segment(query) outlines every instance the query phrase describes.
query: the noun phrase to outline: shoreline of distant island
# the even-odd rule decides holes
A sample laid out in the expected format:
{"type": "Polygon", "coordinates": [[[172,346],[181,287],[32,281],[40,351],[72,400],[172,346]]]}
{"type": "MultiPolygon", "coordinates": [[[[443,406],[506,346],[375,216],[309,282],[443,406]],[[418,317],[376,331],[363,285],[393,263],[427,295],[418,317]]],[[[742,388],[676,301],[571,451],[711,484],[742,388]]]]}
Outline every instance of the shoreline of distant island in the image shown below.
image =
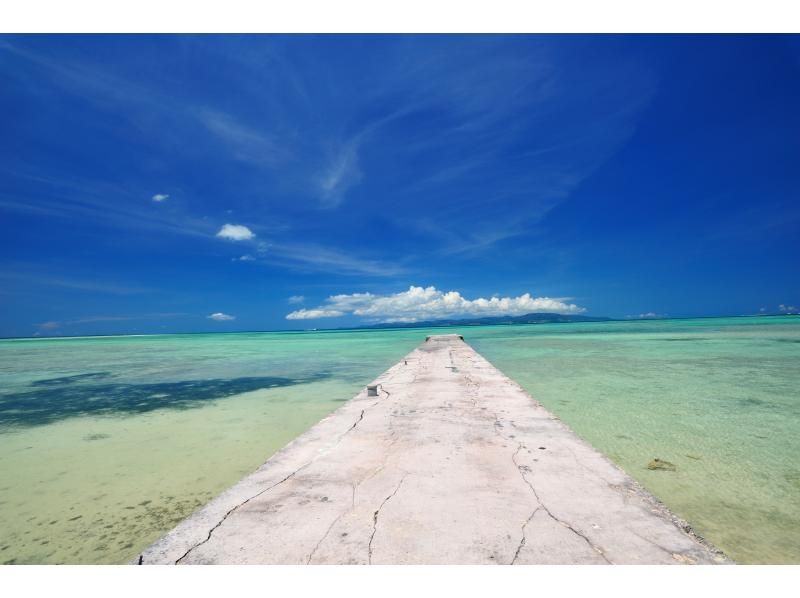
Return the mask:
{"type": "Polygon", "coordinates": [[[533,313],[517,316],[491,316],[471,318],[429,320],[425,321],[389,322],[378,323],[371,325],[360,326],[356,328],[336,328],[336,330],[353,329],[365,329],[369,330],[399,328],[430,328],[462,326],[506,325],[521,324],[568,323],[585,322],[604,322],[615,321],[615,318],[552,313],[541,312],[543,313],[533,313]]]}

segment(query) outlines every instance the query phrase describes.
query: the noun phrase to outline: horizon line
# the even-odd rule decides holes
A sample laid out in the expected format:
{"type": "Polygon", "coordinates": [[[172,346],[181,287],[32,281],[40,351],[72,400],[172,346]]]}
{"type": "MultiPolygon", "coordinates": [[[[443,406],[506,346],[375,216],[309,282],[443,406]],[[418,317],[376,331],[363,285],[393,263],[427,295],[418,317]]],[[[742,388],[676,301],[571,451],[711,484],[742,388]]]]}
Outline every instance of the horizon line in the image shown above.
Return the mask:
{"type": "MultiPolygon", "coordinates": [[[[570,322],[549,321],[539,322],[518,322],[478,324],[448,324],[410,325],[397,326],[393,325],[380,326],[381,324],[366,326],[327,328],[245,330],[215,331],[189,331],[179,332],[97,334],[54,336],[41,335],[35,336],[0,336],[0,341],[19,340],[66,340],[100,338],[141,337],[216,334],[251,334],[284,333],[339,332],[405,330],[432,328],[451,328],[461,326],[479,327],[500,326],[533,326],[567,324],[593,324],[613,322],[625,322],[634,323],[673,320],[723,319],[728,318],[767,317],[800,317],[798,313],[760,313],[754,314],[719,315],[715,316],[671,316],[647,318],[617,318],[601,316],[584,321],[579,320],[570,322]]],[[[470,322],[467,318],[462,322],[470,322]]]]}

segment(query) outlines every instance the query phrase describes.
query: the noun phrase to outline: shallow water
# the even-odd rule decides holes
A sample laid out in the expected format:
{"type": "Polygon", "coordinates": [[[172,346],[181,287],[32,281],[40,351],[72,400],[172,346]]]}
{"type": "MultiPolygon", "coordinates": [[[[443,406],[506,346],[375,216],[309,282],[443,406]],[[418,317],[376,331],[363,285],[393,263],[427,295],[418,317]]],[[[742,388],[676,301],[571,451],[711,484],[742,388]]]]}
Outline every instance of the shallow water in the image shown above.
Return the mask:
{"type": "Polygon", "coordinates": [[[0,341],[0,563],[121,563],[135,557],[139,551],[201,505],[259,466],[265,459],[357,393],[368,382],[419,344],[419,333],[389,332],[380,335],[360,332],[224,334],[0,341]]]}
{"type": "MultiPolygon", "coordinates": [[[[260,465],[267,457],[338,406],[418,344],[430,330],[410,330],[186,335],[0,341],[0,562],[37,563],[123,563],[202,504],[260,465]]],[[[739,562],[800,563],[800,325],[800,318],[778,317],[473,327],[436,331],[461,332],[476,349],[653,492],[701,533],[739,562]],[[645,465],[655,457],[675,463],[677,471],[649,471],[645,465]]]]}
{"type": "Polygon", "coordinates": [[[800,318],[771,317],[570,324],[529,327],[497,328],[468,331],[471,344],[503,372],[513,378],[580,435],[602,451],[691,524],[694,529],[741,563],[800,563],[800,318]],[[655,457],[676,464],[675,472],[647,470],[646,465],[655,457]]]}

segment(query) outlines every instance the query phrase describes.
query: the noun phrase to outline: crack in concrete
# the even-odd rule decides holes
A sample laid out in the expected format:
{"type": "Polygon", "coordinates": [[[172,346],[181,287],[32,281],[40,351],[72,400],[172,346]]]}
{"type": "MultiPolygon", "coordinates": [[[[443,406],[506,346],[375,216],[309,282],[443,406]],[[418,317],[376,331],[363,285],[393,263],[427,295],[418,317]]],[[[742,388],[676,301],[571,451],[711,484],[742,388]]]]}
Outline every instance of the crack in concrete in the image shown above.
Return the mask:
{"type": "Polygon", "coordinates": [[[357,490],[361,485],[377,475],[381,471],[385,468],[391,455],[390,449],[397,440],[395,435],[386,448],[385,455],[382,463],[370,473],[356,483],[351,484],[352,488],[351,501],[351,507],[339,514],[333,521],[327,529],[325,533],[312,550],[307,559],[306,564],[310,564],[313,557],[323,542],[328,536],[336,524],[346,515],[355,511],[355,506],[357,490]]]}
{"type": "Polygon", "coordinates": [[[355,499],[358,488],[364,483],[378,474],[385,468],[391,455],[391,448],[397,440],[397,438],[395,434],[390,442],[386,447],[385,455],[382,463],[368,475],[361,479],[358,483],[353,485],[352,504],[353,509],[355,506],[355,499]]]}
{"type": "MultiPolygon", "coordinates": [[[[626,562],[629,553],[636,562],[646,553],[658,562],[671,560],[664,546],[682,553],[683,544],[647,524],[647,513],[639,514],[634,507],[658,513],[632,491],[609,493],[605,486],[623,479],[611,474],[585,441],[575,442],[569,429],[545,410],[519,387],[471,350],[453,348],[449,352],[443,342],[436,351],[415,351],[411,361],[402,362],[377,379],[377,393],[359,392],[352,403],[288,451],[182,526],[158,550],[161,557],[177,564],[224,561],[226,550],[234,560],[293,562],[312,564],[341,561],[378,564],[392,559],[400,530],[410,500],[412,509],[429,509],[424,500],[419,503],[414,479],[404,495],[399,494],[407,474],[473,467],[498,481],[497,512],[506,511],[502,527],[492,518],[474,517],[475,526],[485,526],[487,537],[496,536],[492,561],[511,564],[550,560],[562,553],[567,559],[588,562],[626,562]],[[594,512],[573,501],[582,477],[589,491],[597,487],[609,506],[597,515],[597,523],[604,522],[604,515],[615,514],[603,529],[595,525],[594,512]],[[288,515],[279,504],[322,483],[335,486],[334,504],[299,500],[288,515]],[[298,534],[291,544],[269,527],[275,519],[297,525],[298,534]],[[629,522],[613,511],[615,506],[632,515],[629,522]],[[631,524],[642,534],[625,538],[631,524]],[[597,466],[604,475],[594,474],[586,463],[597,466]],[[542,443],[553,452],[533,450],[542,443]],[[346,504],[347,488],[351,488],[351,505],[346,504]],[[517,476],[507,466],[509,459],[517,470],[517,476]],[[266,533],[252,536],[263,525],[266,533]],[[254,555],[242,554],[250,545],[254,555]],[[514,544],[514,527],[520,535],[514,544]],[[383,534],[376,546],[377,530],[383,534]],[[426,454],[426,442],[434,449],[426,454]],[[539,497],[548,497],[546,506],[539,497]]],[[[463,485],[466,490],[486,486],[480,477],[463,485]]],[[[442,558],[435,546],[426,546],[430,559],[442,558]]],[[[430,534],[439,542],[436,528],[415,531],[430,534]]]]}
{"type": "Polygon", "coordinates": [[[366,410],[362,409],[359,417],[356,421],[345,433],[352,431],[363,419],[365,411],[366,410]]]}
{"type": "Polygon", "coordinates": [[[372,565],[372,557],[373,551],[372,544],[377,531],[377,527],[379,514],[382,509],[387,502],[396,495],[408,474],[404,474],[394,491],[382,501],[378,508],[373,515],[373,528],[368,545],[368,564],[372,565]]]}
{"type": "Polygon", "coordinates": [[[660,550],[666,553],[675,558],[676,554],[672,551],[662,546],[651,539],[641,535],[632,529],[629,529],[630,533],[660,550]]]}
{"type": "MultiPolygon", "coordinates": [[[[396,443],[397,439],[396,433],[393,429],[390,433],[391,439],[385,449],[384,454],[383,462],[369,474],[357,482],[352,484],[351,508],[341,513],[335,518],[309,555],[305,564],[310,564],[313,557],[321,545],[341,518],[355,510],[356,495],[359,487],[382,471],[386,466],[391,455],[391,447],[396,443]]],[[[383,391],[387,393],[387,399],[390,393],[381,387],[383,391]]],[[[390,426],[391,424],[391,413],[390,415],[390,426]]]]}
{"type": "MultiPolygon", "coordinates": [[[[228,517],[241,507],[294,477],[298,473],[316,461],[315,459],[306,463],[286,476],[282,479],[255,494],[228,510],[220,520],[209,530],[206,538],[188,549],[184,554],[175,561],[176,565],[180,564],[190,553],[210,540],[214,532],[225,522],[228,517]]],[[[365,411],[362,409],[359,417],[349,429],[343,432],[335,444],[329,450],[335,449],[346,435],[354,429],[363,419],[365,411]]]]}
{"type": "Polygon", "coordinates": [[[214,531],[220,527],[231,514],[252,500],[262,495],[272,489],[294,477],[298,472],[310,464],[310,462],[302,466],[274,484],[241,502],[226,512],[219,522],[210,529],[205,539],[190,548],[179,558],[175,562],[176,565],[180,564],[182,560],[186,558],[190,553],[200,546],[208,542],[211,538],[214,531]]]}
{"type": "Polygon", "coordinates": [[[497,435],[503,440],[510,440],[502,433],[503,425],[497,413],[492,413],[493,417],[494,415],[493,429],[496,435],[497,435]]]}
{"type": "Polygon", "coordinates": [[[609,564],[614,564],[606,556],[601,548],[597,546],[584,534],[576,529],[569,523],[556,517],[541,500],[534,486],[526,477],[524,467],[518,463],[516,458],[520,451],[525,448],[523,444],[519,443],[517,449],[512,456],[512,461],[517,468],[524,482],[528,485],[535,497],[537,502],[549,517],[571,531],[576,535],[584,540],[590,548],[596,552],[600,556],[609,564]]]}
{"type": "Polygon", "coordinates": [[[342,512],[334,519],[328,527],[325,533],[316,544],[307,558],[306,565],[310,564],[313,557],[323,542],[328,536],[335,525],[347,514],[353,511],[355,507],[355,491],[356,485],[353,484],[352,500],[350,509],[342,512]]]}
{"type": "Polygon", "coordinates": [[[527,526],[531,522],[535,515],[540,509],[540,507],[536,507],[526,521],[523,524],[521,528],[522,537],[520,542],[510,563],[510,565],[514,565],[518,558],[521,551],[526,543],[526,535],[525,531],[527,526]]]}
{"type": "Polygon", "coordinates": [[[481,386],[480,382],[476,381],[468,374],[464,374],[464,378],[467,384],[468,390],[468,394],[467,399],[472,402],[473,409],[477,409],[477,397],[480,390],[481,386]]]}

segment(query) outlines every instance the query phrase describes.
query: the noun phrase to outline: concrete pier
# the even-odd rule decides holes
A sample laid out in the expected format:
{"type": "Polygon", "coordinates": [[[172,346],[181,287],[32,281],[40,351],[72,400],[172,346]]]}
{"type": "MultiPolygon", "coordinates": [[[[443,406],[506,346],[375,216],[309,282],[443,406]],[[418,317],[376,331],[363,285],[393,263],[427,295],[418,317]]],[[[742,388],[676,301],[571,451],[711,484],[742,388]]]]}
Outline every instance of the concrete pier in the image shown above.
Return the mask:
{"type": "Polygon", "coordinates": [[[693,536],[686,526],[614,464],[580,438],[456,335],[433,336],[376,380],[377,397],[365,390],[265,462],[260,468],[187,519],[142,554],[142,564],[707,564],[729,562],[723,555],[693,536]]]}

